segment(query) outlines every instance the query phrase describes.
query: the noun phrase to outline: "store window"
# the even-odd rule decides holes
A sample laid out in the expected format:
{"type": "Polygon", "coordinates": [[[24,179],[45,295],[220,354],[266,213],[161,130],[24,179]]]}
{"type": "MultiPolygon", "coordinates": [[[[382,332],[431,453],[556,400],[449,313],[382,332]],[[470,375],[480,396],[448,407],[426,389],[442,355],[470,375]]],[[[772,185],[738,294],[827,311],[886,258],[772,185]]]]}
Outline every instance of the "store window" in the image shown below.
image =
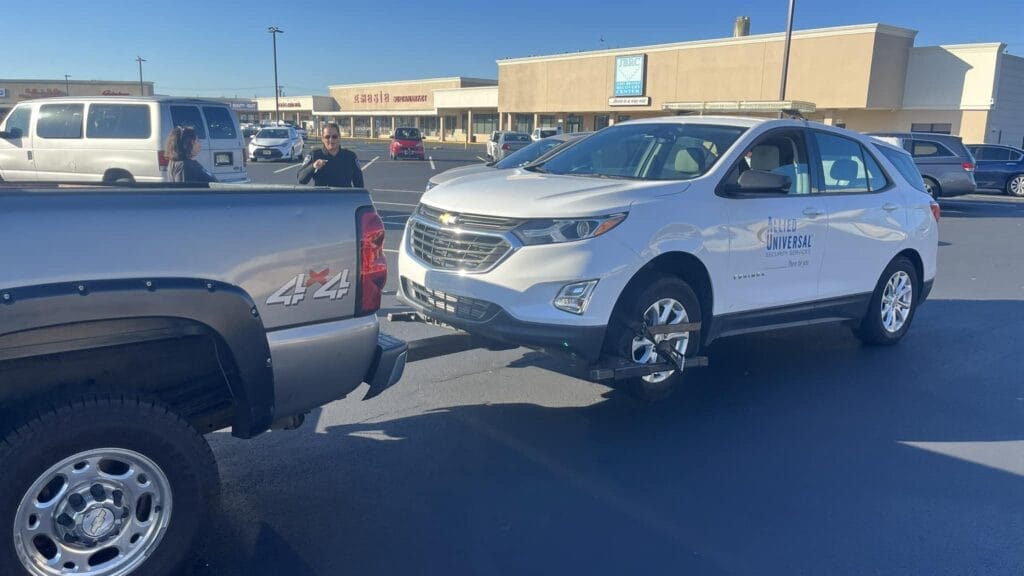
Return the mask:
{"type": "Polygon", "coordinates": [[[551,115],[541,115],[539,118],[539,128],[546,128],[551,129],[556,128],[557,124],[555,116],[551,115]]]}
{"type": "Polygon", "coordinates": [[[498,130],[498,114],[473,114],[473,134],[488,134],[497,130],[498,130]]]}
{"type": "Polygon", "coordinates": [[[951,134],[952,125],[949,123],[912,123],[911,130],[913,132],[933,133],[940,134],[951,134]]]}
{"type": "Polygon", "coordinates": [[[616,123],[618,123],[625,122],[630,120],[630,116],[628,115],[621,115],[621,114],[616,117],[616,123]]]}
{"type": "Polygon", "coordinates": [[[566,133],[574,133],[583,131],[583,117],[579,115],[570,114],[566,120],[566,133]]]}
{"type": "Polygon", "coordinates": [[[458,128],[457,121],[457,116],[453,115],[445,115],[444,118],[444,124],[446,136],[453,136],[458,128]]]}
{"type": "Polygon", "coordinates": [[[357,117],[355,120],[354,132],[353,136],[356,137],[368,138],[370,135],[370,117],[357,117]]]}
{"type": "Polygon", "coordinates": [[[596,131],[604,128],[608,126],[610,118],[608,115],[595,115],[594,120],[593,130],[596,131]]]}
{"type": "Polygon", "coordinates": [[[420,117],[420,127],[421,131],[425,136],[432,137],[437,137],[439,133],[439,119],[436,117],[420,117]]]}
{"type": "Polygon", "coordinates": [[[533,129],[533,116],[529,114],[515,114],[513,118],[513,130],[518,132],[531,133],[533,129]]]}

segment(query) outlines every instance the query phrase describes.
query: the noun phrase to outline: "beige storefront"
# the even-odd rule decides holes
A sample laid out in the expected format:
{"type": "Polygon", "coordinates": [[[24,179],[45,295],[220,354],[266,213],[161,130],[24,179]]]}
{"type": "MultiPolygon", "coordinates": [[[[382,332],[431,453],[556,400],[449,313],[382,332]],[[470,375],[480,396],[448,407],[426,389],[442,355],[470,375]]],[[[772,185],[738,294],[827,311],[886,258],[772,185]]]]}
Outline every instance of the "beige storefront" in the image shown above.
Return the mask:
{"type": "MultiPolygon", "coordinates": [[[[1005,45],[997,43],[926,47],[914,47],[917,31],[880,24],[870,24],[794,32],[785,99],[814,103],[815,111],[806,115],[810,119],[863,131],[894,130],[946,131],[962,135],[967,142],[995,141],[1021,145],[1024,135],[1024,59],[1005,53],[1005,45]]],[[[498,61],[500,127],[520,130],[533,126],[559,126],[568,132],[598,129],[618,121],[675,113],[678,108],[700,109],[706,105],[779,100],[784,34],[766,34],[713,40],[498,61]]]]}
{"type": "Polygon", "coordinates": [[[314,114],[339,123],[343,137],[374,138],[388,137],[396,128],[406,126],[419,128],[427,139],[450,141],[476,140],[474,133],[482,137],[497,129],[497,83],[493,80],[459,77],[432,79],[329,86],[330,94],[337,103],[337,111],[314,114]]]}
{"type": "Polygon", "coordinates": [[[68,78],[60,80],[0,80],[0,120],[4,117],[14,105],[21,101],[39,98],[66,96],[128,96],[153,95],[153,82],[136,82],[100,81],[79,81],[68,78]]]}

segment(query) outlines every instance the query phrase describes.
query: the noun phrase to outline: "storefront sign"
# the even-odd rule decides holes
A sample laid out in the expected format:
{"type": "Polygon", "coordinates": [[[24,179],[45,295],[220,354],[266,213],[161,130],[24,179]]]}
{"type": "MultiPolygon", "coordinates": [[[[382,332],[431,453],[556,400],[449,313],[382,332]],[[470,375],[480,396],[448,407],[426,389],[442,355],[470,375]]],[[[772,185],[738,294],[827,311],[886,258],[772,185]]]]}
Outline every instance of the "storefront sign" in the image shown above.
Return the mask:
{"type": "Polygon", "coordinates": [[[615,97],[609,98],[608,102],[609,106],[650,106],[651,98],[647,96],[641,96],[639,97],[615,97]]]}
{"type": "Polygon", "coordinates": [[[614,97],[642,96],[645,92],[645,80],[646,54],[639,55],[617,56],[615,62],[614,91],[614,97]]]}
{"type": "Polygon", "coordinates": [[[45,89],[28,88],[18,97],[28,99],[61,96],[66,96],[66,94],[63,90],[49,88],[45,89]]]}
{"type": "Polygon", "coordinates": [[[285,108],[300,108],[302,107],[301,103],[297,102],[280,102],[278,107],[285,108]]]}
{"type": "Polygon", "coordinates": [[[100,95],[107,96],[127,96],[131,95],[130,93],[118,91],[110,90],[104,90],[100,95]]]}
{"type": "Polygon", "coordinates": [[[353,104],[385,104],[393,102],[398,103],[407,103],[428,102],[428,95],[397,95],[393,96],[388,92],[371,93],[357,94],[353,96],[353,104]]]}
{"type": "Polygon", "coordinates": [[[257,104],[254,102],[231,102],[231,106],[232,110],[241,111],[257,111],[257,104]]]}

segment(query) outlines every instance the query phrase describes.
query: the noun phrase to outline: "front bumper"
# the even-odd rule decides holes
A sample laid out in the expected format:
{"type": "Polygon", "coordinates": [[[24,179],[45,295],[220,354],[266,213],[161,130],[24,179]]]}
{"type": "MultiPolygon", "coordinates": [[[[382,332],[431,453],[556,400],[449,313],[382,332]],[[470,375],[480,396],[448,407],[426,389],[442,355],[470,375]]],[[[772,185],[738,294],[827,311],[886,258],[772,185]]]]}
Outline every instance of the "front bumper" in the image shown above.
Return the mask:
{"type": "Polygon", "coordinates": [[[583,360],[592,363],[600,359],[607,326],[577,326],[529,322],[516,319],[496,304],[472,298],[428,289],[402,276],[398,298],[424,316],[481,337],[541,350],[548,353],[583,360]]]}

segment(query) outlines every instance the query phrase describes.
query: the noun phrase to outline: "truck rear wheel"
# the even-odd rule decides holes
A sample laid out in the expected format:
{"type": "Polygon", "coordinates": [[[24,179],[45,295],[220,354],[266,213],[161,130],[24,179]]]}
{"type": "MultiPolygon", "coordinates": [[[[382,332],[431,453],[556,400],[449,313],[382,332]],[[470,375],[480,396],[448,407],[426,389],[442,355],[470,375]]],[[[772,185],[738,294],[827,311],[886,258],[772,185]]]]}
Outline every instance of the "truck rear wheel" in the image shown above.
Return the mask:
{"type": "MultiPolygon", "coordinates": [[[[674,334],[657,335],[654,342],[637,332],[641,321],[650,326],[701,322],[701,310],[697,296],[689,285],[679,278],[668,276],[656,276],[634,296],[626,293],[618,304],[611,339],[613,353],[637,364],[652,364],[666,361],[655,349],[655,343],[668,339],[674,339],[674,349],[685,357],[695,356],[699,350],[701,338],[700,331],[674,334]]],[[[673,388],[683,379],[682,370],[672,370],[623,381],[628,390],[638,398],[648,401],[660,401],[670,396],[673,388]]]]}
{"type": "Polygon", "coordinates": [[[217,492],[216,462],[205,440],[184,420],[161,405],[134,398],[108,397],[70,402],[43,413],[10,432],[0,441],[0,487],[0,574],[44,576],[87,573],[91,576],[138,575],[171,576],[191,554],[193,540],[203,523],[209,498],[217,492]]]}

